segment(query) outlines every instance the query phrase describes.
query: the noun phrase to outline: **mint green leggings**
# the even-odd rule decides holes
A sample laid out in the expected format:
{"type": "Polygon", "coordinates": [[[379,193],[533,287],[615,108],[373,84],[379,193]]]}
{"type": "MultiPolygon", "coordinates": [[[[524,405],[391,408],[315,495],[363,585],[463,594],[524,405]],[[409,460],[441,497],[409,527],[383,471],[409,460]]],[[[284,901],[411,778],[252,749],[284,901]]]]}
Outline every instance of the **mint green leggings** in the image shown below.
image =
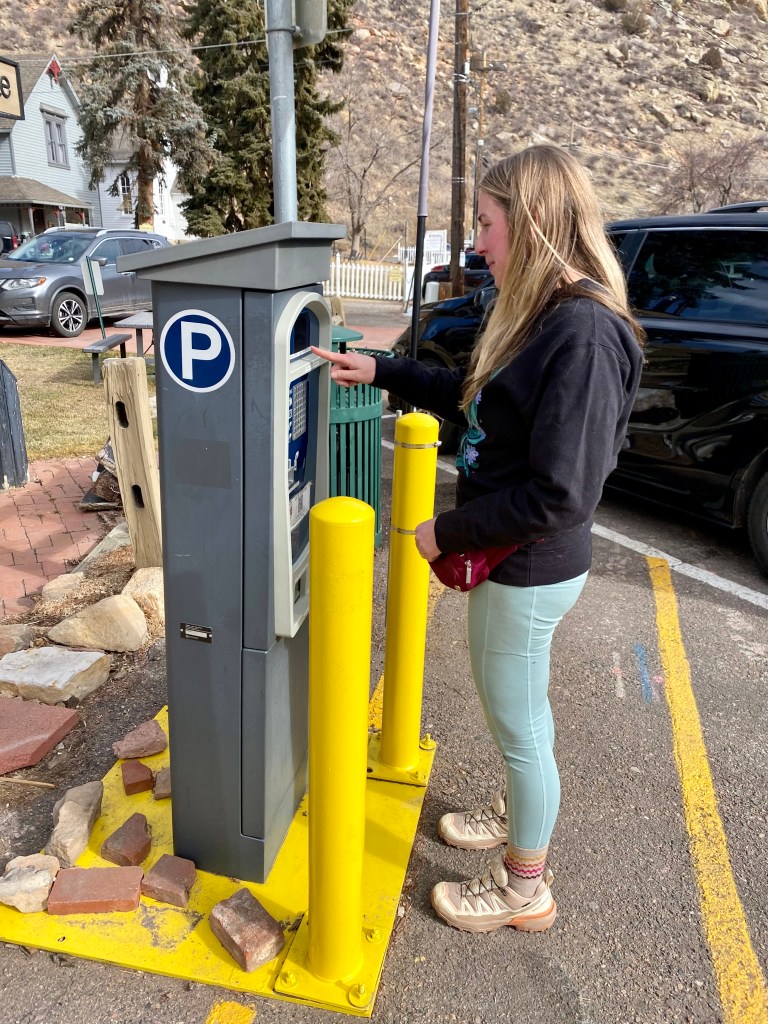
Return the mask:
{"type": "Polygon", "coordinates": [[[558,814],[560,798],[560,781],[553,751],[554,725],[548,696],[551,642],[555,629],[564,615],[573,607],[587,579],[585,574],[561,583],[530,587],[513,587],[487,581],[470,592],[468,612],[469,646],[472,672],[488,726],[507,767],[507,801],[510,845],[529,850],[538,850],[547,846],[558,814]]]}

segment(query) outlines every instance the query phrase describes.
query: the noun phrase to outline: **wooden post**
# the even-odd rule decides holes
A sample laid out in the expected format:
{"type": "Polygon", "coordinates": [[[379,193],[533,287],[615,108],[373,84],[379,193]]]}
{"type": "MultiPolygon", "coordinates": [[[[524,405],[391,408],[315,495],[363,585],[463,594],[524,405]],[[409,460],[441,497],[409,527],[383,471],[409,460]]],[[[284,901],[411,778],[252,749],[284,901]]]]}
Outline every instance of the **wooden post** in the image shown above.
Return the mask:
{"type": "Polygon", "coordinates": [[[161,518],[159,476],[150,413],[145,360],[140,358],[106,359],[103,368],[109,425],[123,505],[137,568],[162,566],[161,518]]]}

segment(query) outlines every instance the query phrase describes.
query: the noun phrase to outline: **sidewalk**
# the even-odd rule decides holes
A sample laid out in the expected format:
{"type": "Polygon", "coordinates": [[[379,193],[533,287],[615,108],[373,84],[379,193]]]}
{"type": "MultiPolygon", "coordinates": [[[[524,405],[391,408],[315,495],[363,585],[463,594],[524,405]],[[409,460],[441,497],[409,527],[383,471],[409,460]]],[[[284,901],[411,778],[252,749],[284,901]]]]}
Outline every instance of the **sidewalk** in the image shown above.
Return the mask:
{"type": "Polygon", "coordinates": [[[0,621],[27,612],[34,604],[31,596],[50,580],[69,571],[71,563],[80,561],[104,535],[107,529],[96,514],[81,512],[76,506],[91,485],[91,477],[96,465],[95,457],[84,457],[55,461],[42,461],[29,463],[30,482],[26,486],[0,492],[0,621]]]}
{"type": "MultiPolygon", "coordinates": [[[[91,486],[91,476],[97,463],[94,456],[54,461],[29,463],[30,483],[22,487],[0,492],[0,622],[28,611],[34,604],[32,597],[51,579],[69,571],[72,563],[79,562],[108,531],[96,513],[80,511],[76,506],[91,486]]],[[[385,326],[382,322],[390,311],[374,309],[369,317],[378,323],[347,324],[363,333],[364,337],[360,345],[373,349],[388,350],[403,328],[397,325],[397,313],[391,316],[396,326],[385,326]]],[[[3,342],[41,346],[80,348],[101,336],[99,328],[90,328],[75,339],[66,339],[34,334],[2,335],[3,342]]],[[[352,320],[368,320],[363,302],[355,302],[352,320]]],[[[127,350],[135,352],[135,342],[129,342],[127,350]]]]}

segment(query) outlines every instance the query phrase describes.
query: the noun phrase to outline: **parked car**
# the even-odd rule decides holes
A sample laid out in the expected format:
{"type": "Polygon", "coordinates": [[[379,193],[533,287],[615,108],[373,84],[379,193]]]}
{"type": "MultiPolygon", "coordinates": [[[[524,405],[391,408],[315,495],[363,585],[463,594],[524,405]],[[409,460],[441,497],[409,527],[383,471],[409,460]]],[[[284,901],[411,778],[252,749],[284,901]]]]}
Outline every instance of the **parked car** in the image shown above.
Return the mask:
{"type": "MultiPolygon", "coordinates": [[[[468,250],[465,254],[465,263],[463,270],[464,286],[465,290],[474,290],[488,274],[488,269],[484,256],[468,250]]],[[[422,286],[422,297],[426,296],[428,282],[450,282],[450,264],[441,264],[435,266],[424,276],[422,286]]]]}
{"type": "MultiPolygon", "coordinates": [[[[746,528],[758,565],[768,575],[768,212],[764,201],[693,215],[633,219],[607,225],[627,275],[630,301],[648,336],[640,388],[617,467],[607,486],[735,528],[746,528]]],[[[429,363],[450,366],[466,364],[488,304],[479,292],[423,308],[418,357],[429,363]]],[[[410,331],[395,346],[400,353],[409,351],[410,331]]]]}
{"type": "Polygon", "coordinates": [[[150,283],[131,272],[119,272],[116,265],[117,257],[167,246],[170,242],[163,236],[136,230],[121,230],[90,228],[51,228],[26,242],[0,260],[0,326],[27,327],[49,327],[61,337],[75,337],[82,333],[88,322],[98,315],[95,298],[86,291],[80,260],[86,257],[99,265],[104,291],[99,300],[102,313],[111,316],[124,315],[151,308],[150,283]]]}
{"type": "Polygon", "coordinates": [[[19,244],[19,239],[17,235],[16,230],[10,221],[4,220],[0,220],[0,253],[8,252],[16,249],[19,244]]]}

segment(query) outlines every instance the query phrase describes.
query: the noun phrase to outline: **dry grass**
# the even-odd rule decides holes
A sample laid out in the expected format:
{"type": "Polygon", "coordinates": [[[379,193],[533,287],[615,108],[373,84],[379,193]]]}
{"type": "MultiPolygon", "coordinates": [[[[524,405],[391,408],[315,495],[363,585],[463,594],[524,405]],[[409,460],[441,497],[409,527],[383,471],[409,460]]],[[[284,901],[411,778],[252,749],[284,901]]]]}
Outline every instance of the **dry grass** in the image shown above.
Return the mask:
{"type": "MultiPolygon", "coordinates": [[[[27,452],[29,460],[49,459],[72,456],[95,455],[103,445],[109,434],[103,384],[95,387],[92,381],[91,361],[78,349],[24,345],[0,341],[0,356],[17,378],[27,452]]],[[[148,380],[150,394],[154,394],[154,378],[148,380]]]]}

